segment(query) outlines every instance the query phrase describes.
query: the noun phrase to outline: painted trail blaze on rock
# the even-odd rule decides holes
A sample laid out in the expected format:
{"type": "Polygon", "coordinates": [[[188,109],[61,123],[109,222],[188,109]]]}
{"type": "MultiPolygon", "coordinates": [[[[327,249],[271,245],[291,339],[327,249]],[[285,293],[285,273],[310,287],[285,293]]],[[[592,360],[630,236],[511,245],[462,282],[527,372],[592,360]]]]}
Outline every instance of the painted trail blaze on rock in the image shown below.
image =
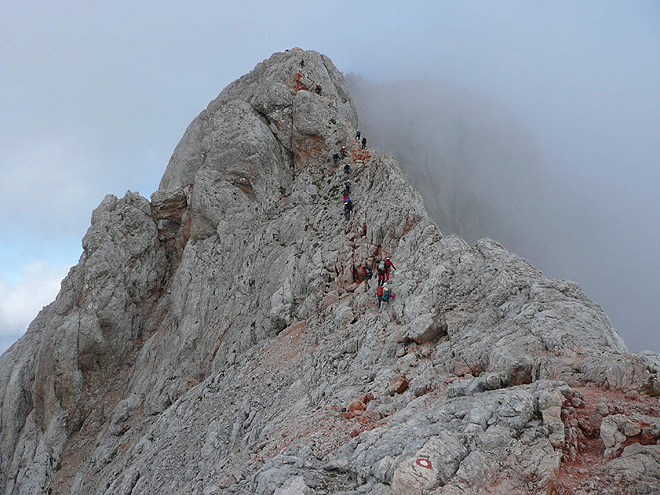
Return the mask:
{"type": "Polygon", "coordinates": [[[583,441],[576,429],[587,420],[568,416],[571,403],[600,416],[583,428],[591,443],[604,442],[607,455],[598,454],[600,474],[583,482],[601,495],[629,492],[660,492],[659,445],[643,445],[660,437],[660,405],[645,393],[660,390],[658,355],[631,356],[606,316],[574,283],[549,279],[523,259],[488,238],[472,246],[456,236],[444,236],[427,215],[421,196],[410,185],[396,160],[372,149],[362,151],[354,139],[358,117],[343,76],[328,58],[316,52],[294,49],[273,55],[227,87],[195,118],[176,147],[152,201],[130,192],[120,199],[109,194],[93,213],[79,263],[69,273],[56,300],[41,311],[22,338],[0,358],[0,494],[57,493],[88,495],[200,493],[303,495],[319,492],[382,495],[512,493],[549,493],[561,480],[562,458],[580,459],[583,441]],[[379,314],[372,288],[365,292],[355,276],[363,264],[385,254],[398,261],[388,281],[397,297],[379,314]],[[624,388],[641,396],[623,408],[595,408],[593,396],[580,400],[568,383],[588,384],[596,397],[624,388]],[[355,204],[352,220],[345,222],[341,202],[346,163],[352,165],[350,195],[355,204]],[[344,146],[348,155],[337,163],[331,158],[344,146]]]}

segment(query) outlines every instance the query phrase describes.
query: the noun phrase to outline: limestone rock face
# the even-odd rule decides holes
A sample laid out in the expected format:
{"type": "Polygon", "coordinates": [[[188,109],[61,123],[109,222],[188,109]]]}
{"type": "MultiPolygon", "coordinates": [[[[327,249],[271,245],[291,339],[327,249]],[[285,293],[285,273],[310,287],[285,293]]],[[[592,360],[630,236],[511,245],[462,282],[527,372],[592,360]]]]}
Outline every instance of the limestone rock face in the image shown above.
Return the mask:
{"type": "Polygon", "coordinates": [[[426,214],[421,197],[408,183],[395,160],[372,149],[362,150],[353,140],[358,118],[342,76],[326,56],[297,48],[271,57],[228,87],[189,125],[150,201],[130,192],[122,199],[108,195],[93,214],[82,257],[63,282],[59,297],[36,317],[23,338],[0,358],[0,494],[287,494],[546,493],[578,487],[561,474],[591,448],[604,469],[614,469],[631,494],[640,486],[660,489],[656,449],[658,407],[655,393],[658,355],[630,355],[606,315],[572,282],[550,280],[527,262],[488,238],[471,247],[457,236],[444,237],[426,214]],[[389,282],[396,296],[379,310],[373,279],[367,291],[360,266],[387,255],[396,263],[389,282]],[[350,178],[353,216],[344,220],[341,192],[350,178]],[[349,154],[336,165],[331,157],[344,145],[349,154]]]}

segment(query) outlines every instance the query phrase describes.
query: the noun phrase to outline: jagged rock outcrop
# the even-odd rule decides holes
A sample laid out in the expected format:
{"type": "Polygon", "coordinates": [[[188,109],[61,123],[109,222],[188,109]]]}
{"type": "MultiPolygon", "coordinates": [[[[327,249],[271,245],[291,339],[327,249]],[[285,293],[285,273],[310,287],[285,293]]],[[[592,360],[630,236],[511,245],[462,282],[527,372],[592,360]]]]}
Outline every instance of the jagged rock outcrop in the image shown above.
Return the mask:
{"type": "Polygon", "coordinates": [[[0,494],[135,494],[144,493],[255,494],[371,493],[375,494],[550,493],[572,488],[590,494],[589,472],[615,469],[620,493],[633,493],[641,487],[659,488],[655,427],[639,426],[639,442],[628,421],[643,423],[660,416],[654,394],[659,361],[655,355],[631,356],[604,313],[572,282],[549,280],[527,262],[487,238],[472,247],[456,236],[444,236],[427,216],[422,201],[392,158],[353,145],[357,116],[342,77],[329,59],[315,52],[295,49],[274,55],[228,87],[188,126],[151,201],[129,192],[122,200],[109,195],[94,212],[80,261],[68,275],[56,300],[38,315],[23,338],[0,358],[0,494]],[[373,289],[365,291],[360,265],[387,254],[397,262],[390,282],[397,296],[379,312],[373,289]],[[344,162],[351,162],[354,216],[346,223],[341,207],[344,162]],[[589,454],[589,469],[577,474],[569,470],[589,454]],[[330,157],[343,145],[350,154],[337,165],[330,157]],[[601,407],[598,397],[607,391],[616,408],[601,407]],[[640,462],[654,467],[640,472],[640,462]]]}

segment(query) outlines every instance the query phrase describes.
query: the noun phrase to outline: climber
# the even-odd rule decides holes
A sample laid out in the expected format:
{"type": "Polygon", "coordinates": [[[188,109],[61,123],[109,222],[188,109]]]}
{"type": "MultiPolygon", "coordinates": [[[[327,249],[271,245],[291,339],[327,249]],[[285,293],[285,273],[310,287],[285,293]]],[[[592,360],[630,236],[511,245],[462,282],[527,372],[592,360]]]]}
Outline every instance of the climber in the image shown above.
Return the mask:
{"type": "Polygon", "coordinates": [[[321,86],[318,84],[316,84],[315,88],[315,92],[319,95],[321,95],[321,86]]]}
{"type": "Polygon", "coordinates": [[[351,173],[351,168],[350,164],[347,163],[344,167],[344,171],[347,175],[351,173]]]}
{"type": "Polygon", "coordinates": [[[381,304],[381,299],[384,290],[382,286],[379,285],[376,291],[376,294],[378,303],[378,307],[380,310],[381,304]]]}
{"type": "Polygon", "coordinates": [[[364,265],[363,264],[362,271],[364,276],[365,284],[365,293],[369,288],[368,282],[373,276],[373,274],[372,269],[367,260],[364,265]]]}
{"type": "Polygon", "coordinates": [[[334,153],[332,157],[333,161],[336,166],[340,159],[340,157],[338,153],[334,153]]]}
{"type": "Polygon", "coordinates": [[[356,141],[360,142],[360,137],[361,133],[359,129],[357,131],[356,129],[355,137],[356,141]]]}
{"type": "Polygon", "coordinates": [[[342,194],[343,194],[343,204],[344,202],[345,204],[349,197],[349,194],[345,189],[342,194]]]}
{"type": "Polygon", "coordinates": [[[386,257],[385,261],[386,269],[386,281],[389,281],[390,273],[391,268],[396,269],[389,257],[386,257]]]}
{"type": "Polygon", "coordinates": [[[346,150],[345,146],[342,146],[341,150],[340,151],[342,158],[345,158],[347,153],[346,150]]]}
{"type": "Polygon", "coordinates": [[[351,182],[350,180],[346,180],[344,184],[344,189],[349,195],[350,193],[351,186],[351,182]]]}
{"type": "Polygon", "coordinates": [[[344,203],[344,206],[345,220],[348,221],[350,220],[351,213],[353,206],[352,207],[352,202],[350,196],[349,196],[344,203]]]}
{"type": "Polygon", "coordinates": [[[380,297],[379,304],[379,312],[382,305],[380,304],[385,303],[389,302],[390,298],[396,298],[396,295],[392,293],[390,289],[388,288],[387,284],[384,284],[381,288],[383,289],[380,297]]]}
{"type": "Polygon", "coordinates": [[[379,287],[385,283],[385,278],[387,269],[386,265],[385,260],[381,259],[377,261],[378,283],[379,287]]]}
{"type": "Polygon", "coordinates": [[[363,139],[362,137],[362,149],[366,149],[366,146],[367,140],[365,136],[363,139]]]}

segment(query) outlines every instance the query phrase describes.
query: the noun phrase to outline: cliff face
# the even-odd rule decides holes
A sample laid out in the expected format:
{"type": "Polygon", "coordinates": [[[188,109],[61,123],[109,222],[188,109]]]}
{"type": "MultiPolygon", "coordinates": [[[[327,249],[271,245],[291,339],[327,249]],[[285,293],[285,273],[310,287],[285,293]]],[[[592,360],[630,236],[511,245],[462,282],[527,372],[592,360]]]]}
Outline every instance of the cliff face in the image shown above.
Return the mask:
{"type": "Polygon", "coordinates": [[[660,488],[658,401],[640,392],[657,390],[657,355],[631,356],[602,310],[570,282],[550,280],[524,260],[487,238],[472,247],[456,236],[443,237],[393,159],[355,144],[356,113],[343,78],[328,58],[315,52],[296,49],[274,55],[228,87],[192,122],[178,146],[151,201],[129,192],[122,200],[109,195],[94,212],[81,259],[65,279],[57,299],[37,316],[24,337],[0,358],[0,492],[10,494],[65,493],[79,494],[200,493],[262,494],[363,493],[544,493],[596,489],[601,493],[634,493],[640,487],[660,488]],[[396,266],[389,282],[396,296],[379,312],[374,279],[366,292],[360,266],[389,255],[396,266]],[[351,163],[353,217],[345,222],[342,208],[343,164],[351,163]],[[344,145],[349,152],[337,166],[331,158],[344,145]]]}

